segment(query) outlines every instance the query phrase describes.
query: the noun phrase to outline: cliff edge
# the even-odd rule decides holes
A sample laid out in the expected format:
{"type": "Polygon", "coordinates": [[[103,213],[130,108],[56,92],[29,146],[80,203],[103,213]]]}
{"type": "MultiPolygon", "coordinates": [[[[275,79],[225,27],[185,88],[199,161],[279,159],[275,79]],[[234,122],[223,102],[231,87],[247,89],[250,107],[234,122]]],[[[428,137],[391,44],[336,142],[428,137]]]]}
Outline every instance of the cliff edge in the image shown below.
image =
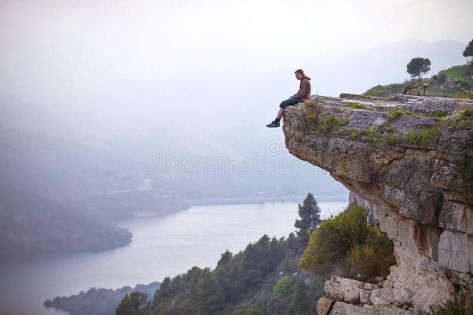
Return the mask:
{"type": "Polygon", "coordinates": [[[452,299],[455,293],[461,291],[470,297],[473,293],[473,100],[400,95],[387,99],[348,94],[342,94],[339,98],[327,97],[313,97],[306,103],[286,109],[283,128],[288,150],[295,156],[327,171],[352,192],[351,202],[365,205],[371,212],[381,231],[385,232],[393,242],[397,263],[391,267],[389,276],[378,284],[371,284],[335,277],[325,283],[326,296],[318,301],[319,314],[414,314],[429,311],[431,306],[441,305],[452,299]]]}

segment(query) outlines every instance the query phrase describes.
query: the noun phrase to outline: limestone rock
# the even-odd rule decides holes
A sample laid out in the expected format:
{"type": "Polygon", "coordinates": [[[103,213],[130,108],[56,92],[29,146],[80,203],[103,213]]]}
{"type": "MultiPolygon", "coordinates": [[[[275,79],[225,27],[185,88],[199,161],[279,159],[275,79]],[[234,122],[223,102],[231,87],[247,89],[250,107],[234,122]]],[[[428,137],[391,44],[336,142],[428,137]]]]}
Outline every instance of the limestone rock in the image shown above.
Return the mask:
{"type": "Polygon", "coordinates": [[[393,303],[394,301],[393,290],[390,288],[380,288],[382,289],[377,289],[372,291],[370,298],[371,303],[375,305],[389,305],[393,303]]]}
{"type": "Polygon", "coordinates": [[[332,307],[335,302],[335,300],[331,298],[327,297],[321,297],[317,302],[316,308],[317,312],[318,315],[326,315],[331,313],[332,307]]]}
{"type": "Polygon", "coordinates": [[[331,315],[374,315],[379,314],[372,308],[366,308],[359,306],[347,303],[340,302],[336,302],[333,307],[332,310],[331,315]]]}
{"type": "Polygon", "coordinates": [[[414,312],[428,311],[431,305],[443,304],[452,298],[457,283],[473,293],[473,101],[447,98],[399,95],[393,99],[387,99],[348,94],[343,94],[340,98],[328,97],[314,97],[303,105],[286,108],[283,128],[288,150],[295,156],[327,171],[352,192],[350,203],[362,204],[370,210],[370,217],[393,242],[397,261],[381,288],[368,289],[359,284],[340,279],[333,279],[326,284],[327,295],[337,300],[331,314],[353,314],[354,310],[379,313],[379,308],[384,307],[395,313],[411,306],[414,312]]]}
{"type": "Polygon", "coordinates": [[[361,282],[356,280],[344,278],[336,276],[332,276],[330,280],[325,282],[325,291],[329,297],[339,301],[343,301],[348,302],[352,304],[365,303],[369,302],[369,299],[371,295],[371,291],[375,288],[375,285],[368,283],[361,282]]]}
{"type": "Polygon", "coordinates": [[[414,314],[411,311],[396,307],[390,306],[360,306],[347,303],[339,302],[337,301],[333,306],[332,310],[330,314],[333,315],[410,315],[414,314]]]}

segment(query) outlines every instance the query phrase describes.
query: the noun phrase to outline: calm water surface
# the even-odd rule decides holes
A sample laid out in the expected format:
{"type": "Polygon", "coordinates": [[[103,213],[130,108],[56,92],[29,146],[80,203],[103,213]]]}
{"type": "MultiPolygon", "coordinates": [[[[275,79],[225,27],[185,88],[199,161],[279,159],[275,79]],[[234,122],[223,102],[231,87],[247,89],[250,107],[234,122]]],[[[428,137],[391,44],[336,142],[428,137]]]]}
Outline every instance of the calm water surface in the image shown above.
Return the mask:
{"type": "MultiPolygon", "coordinates": [[[[144,217],[118,222],[119,225],[128,229],[133,233],[133,240],[130,245],[114,250],[97,253],[86,253],[53,257],[44,259],[6,265],[0,267],[0,315],[46,315],[66,313],[52,309],[47,309],[42,306],[43,301],[54,297],[72,295],[92,287],[111,288],[115,289],[125,285],[134,286],[139,283],[147,284],[153,281],[161,281],[167,276],[173,276],[185,272],[193,266],[214,268],[222,252],[228,249],[234,253],[244,249],[248,243],[257,241],[262,235],[281,237],[286,236],[294,230],[294,223],[298,216],[296,203],[267,203],[263,204],[197,206],[185,211],[164,217],[144,217]]],[[[338,202],[319,202],[323,218],[339,212],[346,208],[347,201],[338,202]]]]}

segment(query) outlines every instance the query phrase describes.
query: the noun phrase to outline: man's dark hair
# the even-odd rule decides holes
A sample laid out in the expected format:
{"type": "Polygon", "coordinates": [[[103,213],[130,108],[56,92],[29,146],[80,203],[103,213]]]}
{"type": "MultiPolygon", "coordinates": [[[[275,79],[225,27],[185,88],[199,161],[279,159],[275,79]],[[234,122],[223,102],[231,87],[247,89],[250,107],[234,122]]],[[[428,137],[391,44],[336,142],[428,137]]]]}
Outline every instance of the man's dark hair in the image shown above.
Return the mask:
{"type": "Polygon", "coordinates": [[[298,69],[294,72],[297,73],[304,75],[304,71],[302,69],[298,69]]]}

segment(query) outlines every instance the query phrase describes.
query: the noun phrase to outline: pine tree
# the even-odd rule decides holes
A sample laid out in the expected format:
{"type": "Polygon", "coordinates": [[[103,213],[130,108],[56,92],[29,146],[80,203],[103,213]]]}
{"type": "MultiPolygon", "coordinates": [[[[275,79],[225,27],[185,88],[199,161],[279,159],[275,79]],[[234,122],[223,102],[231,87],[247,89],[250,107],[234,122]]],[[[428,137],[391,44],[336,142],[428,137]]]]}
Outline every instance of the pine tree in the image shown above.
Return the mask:
{"type": "Polygon", "coordinates": [[[233,257],[233,254],[227,249],[221,256],[221,257],[217,264],[217,269],[219,268],[223,268],[226,264],[230,262],[233,257]]]}
{"type": "Polygon", "coordinates": [[[417,76],[419,81],[423,80],[422,79],[422,74],[424,74],[431,70],[430,69],[431,63],[429,59],[427,58],[416,57],[411,60],[407,65],[407,72],[412,76],[410,77],[415,77],[417,76]]]}
{"type": "Polygon", "coordinates": [[[473,41],[472,39],[466,47],[463,53],[463,56],[466,57],[473,57],[473,41]]]}
{"type": "Polygon", "coordinates": [[[470,75],[472,75],[473,77],[473,40],[471,40],[465,49],[463,53],[463,56],[469,58],[467,57],[472,57],[469,62],[470,63],[470,67],[469,69],[470,75]]]}
{"type": "Polygon", "coordinates": [[[130,295],[126,294],[119,305],[116,309],[116,315],[136,315],[145,314],[147,310],[143,310],[147,300],[146,294],[139,292],[132,292],[130,295]]]}
{"type": "Polygon", "coordinates": [[[311,232],[321,223],[320,216],[320,209],[317,204],[317,202],[310,192],[305,199],[302,205],[298,205],[299,210],[298,212],[301,219],[295,221],[295,226],[298,230],[296,231],[298,239],[300,240],[304,247],[308,243],[310,236],[311,232]]]}

